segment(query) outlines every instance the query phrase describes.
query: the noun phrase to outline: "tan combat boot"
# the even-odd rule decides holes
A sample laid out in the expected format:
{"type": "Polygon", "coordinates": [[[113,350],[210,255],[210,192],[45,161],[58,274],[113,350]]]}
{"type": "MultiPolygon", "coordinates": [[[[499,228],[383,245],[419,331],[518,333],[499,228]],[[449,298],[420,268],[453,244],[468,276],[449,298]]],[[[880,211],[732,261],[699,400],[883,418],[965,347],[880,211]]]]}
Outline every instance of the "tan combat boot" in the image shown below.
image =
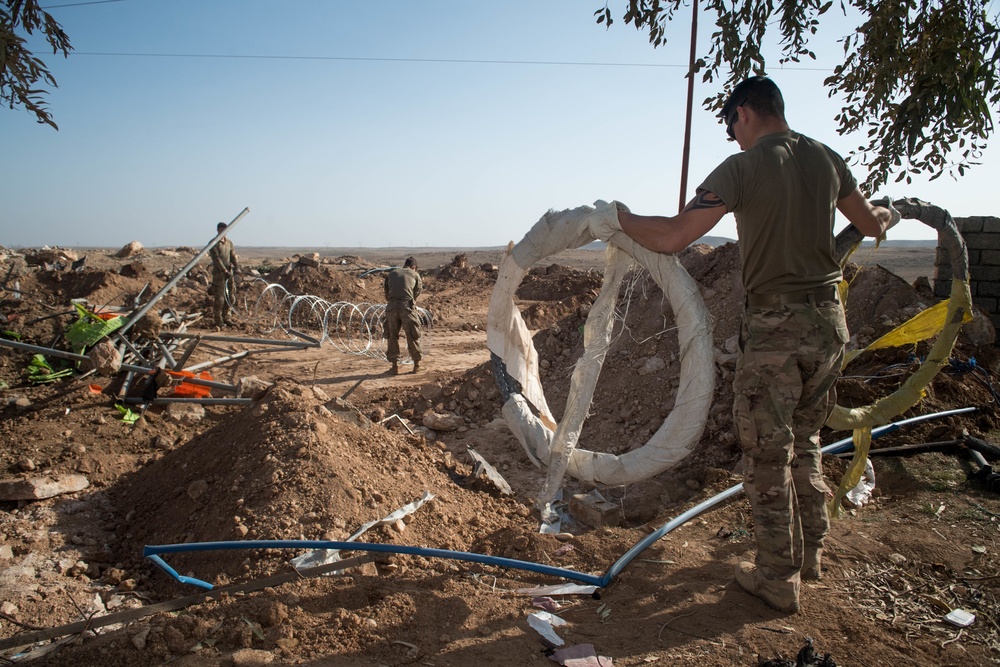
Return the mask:
{"type": "Polygon", "coordinates": [[[814,549],[807,548],[804,553],[803,563],[800,575],[802,580],[818,580],[822,578],[822,570],[821,563],[823,548],[814,549]]]}
{"type": "Polygon", "coordinates": [[[796,613],[799,609],[799,577],[798,573],[790,581],[767,579],[754,563],[740,562],[735,569],[735,577],[738,584],[747,592],[757,597],[776,610],[787,613],[796,613]]]}
{"type": "Polygon", "coordinates": [[[393,360],[392,365],[390,371],[389,371],[391,375],[398,375],[399,373],[398,363],[394,361],[393,360]]]}
{"type": "Polygon", "coordinates": [[[420,363],[419,361],[415,361],[413,365],[413,369],[412,372],[414,373],[418,373],[420,369],[420,363]]]}

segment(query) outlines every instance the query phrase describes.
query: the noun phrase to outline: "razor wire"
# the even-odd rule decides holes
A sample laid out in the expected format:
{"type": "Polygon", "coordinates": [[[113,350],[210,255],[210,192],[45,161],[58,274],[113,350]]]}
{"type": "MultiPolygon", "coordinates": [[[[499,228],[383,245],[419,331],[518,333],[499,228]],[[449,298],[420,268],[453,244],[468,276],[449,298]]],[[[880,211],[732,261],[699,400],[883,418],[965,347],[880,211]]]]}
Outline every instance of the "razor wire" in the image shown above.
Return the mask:
{"type": "MultiPolygon", "coordinates": [[[[287,335],[313,338],[321,345],[325,342],[344,353],[385,360],[387,338],[384,326],[386,303],[331,301],[316,295],[294,294],[279,283],[270,283],[260,278],[240,283],[235,296],[228,291],[226,296],[231,308],[262,334],[270,334],[279,330],[287,335]]],[[[421,328],[421,345],[426,347],[429,339],[428,334],[433,325],[433,316],[430,311],[418,306],[414,308],[421,328]]],[[[400,363],[412,362],[405,354],[406,346],[401,345],[400,363]]]]}

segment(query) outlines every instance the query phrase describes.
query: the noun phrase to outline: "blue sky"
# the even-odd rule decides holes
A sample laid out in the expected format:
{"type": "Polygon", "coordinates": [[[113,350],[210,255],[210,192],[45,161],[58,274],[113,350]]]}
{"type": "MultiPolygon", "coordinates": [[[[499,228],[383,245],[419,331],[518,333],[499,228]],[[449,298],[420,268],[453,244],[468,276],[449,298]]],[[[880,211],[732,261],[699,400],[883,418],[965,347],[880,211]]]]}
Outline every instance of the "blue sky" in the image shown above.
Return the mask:
{"type": "MultiPolygon", "coordinates": [[[[47,98],[59,131],[37,124],[25,110],[0,109],[0,141],[6,157],[0,166],[0,244],[10,246],[72,245],[119,246],[135,238],[146,246],[197,245],[213,236],[215,222],[232,220],[245,206],[251,211],[232,235],[238,246],[495,246],[518,240],[545,211],[618,198],[638,213],[673,214],[678,208],[690,13],[674,28],[672,45],[653,50],[645,35],[618,21],[609,31],[594,23],[593,12],[604,4],[579,0],[410,0],[295,0],[279,3],[256,0],[128,0],[71,6],[76,0],[51,0],[43,3],[68,33],[75,50],[67,60],[35,44],[60,84],[47,98]]],[[[814,45],[819,61],[769,72],[785,93],[789,124],[845,154],[862,142],[835,134],[836,101],[828,100],[821,81],[840,60],[839,38],[850,29],[849,21],[825,21],[814,45]]],[[[957,183],[948,177],[887,187],[882,194],[919,197],[949,209],[956,216],[997,214],[985,197],[995,181],[1000,153],[991,145],[979,166],[957,183]]],[[[736,150],[713,115],[695,106],[688,196],[717,163],[736,150]]],[[[903,222],[892,238],[935,238],[934,231],[917,222],[903,222]]],[[[735,223],[729,215],[711,233],[735,239],[735,223]]],[[[699,52],[706,53],[712,22],[702,14],[699,52]]],[[[717,92],[699,81],[695,103],[717,92]]]]}

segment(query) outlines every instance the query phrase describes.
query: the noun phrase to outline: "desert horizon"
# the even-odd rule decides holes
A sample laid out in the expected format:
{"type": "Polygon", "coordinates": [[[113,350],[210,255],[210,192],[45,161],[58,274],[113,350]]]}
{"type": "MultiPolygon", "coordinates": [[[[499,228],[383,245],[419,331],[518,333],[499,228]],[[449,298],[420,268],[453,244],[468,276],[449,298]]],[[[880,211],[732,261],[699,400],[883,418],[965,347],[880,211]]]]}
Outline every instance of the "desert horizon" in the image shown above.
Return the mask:
{"type": "MultiPolygon", "coordinates": [[[[507,245],[473,247],[455,246],[388,246],[384,247],[348,246],[260,246],[242,245],[236,242],[237,255],[251,263],[264,263],[268,260],[284,262],[306,253],[318,253],[321,257],[332,258],[348,256],[362,258],[374,264],[399,265],[408,256],[415,256],[422,270],[448,264],[458,255],[465,254],[470,265],[500,262],[507,245]]],[[[856,264],[882,266],[910,283],[920,277],[933,278],[937,242],[930,240],[899,240],[885,242],[876,248],[873,242],[863,242],[851,260],[856,264]]],[[[595,242],[576,249],[563,251],[546,259],[546,264],[558,264],[577,269],[597,269],[604,266],[604,243],[595,242]]],[[[197,253],[203,246],[186,245],[144,246],[143,253],[197,253]]],[[[95,246],[41,246],[51,248],[64,248],[82,256],[88,253],[114,254],[123,247],[95,246]]],[[[705,236],[697,242],[718,247],[734,241],[723,237],[705,236]]],[[[33,247],[16,248],[7,246],[6,251],[16,253],[37,248],[33,247]]],[[[142,253],[135,258],[143,259],[142,253]]]]}

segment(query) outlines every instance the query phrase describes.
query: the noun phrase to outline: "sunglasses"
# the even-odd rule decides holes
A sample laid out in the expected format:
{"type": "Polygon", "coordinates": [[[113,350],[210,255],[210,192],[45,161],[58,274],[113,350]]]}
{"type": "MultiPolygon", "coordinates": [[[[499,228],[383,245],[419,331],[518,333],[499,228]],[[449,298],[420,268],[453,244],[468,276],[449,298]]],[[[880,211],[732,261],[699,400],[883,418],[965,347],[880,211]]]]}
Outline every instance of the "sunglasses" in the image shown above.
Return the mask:
{"type": "Polygon", "coordinates": [[[726,125],[726,132],[730,140],[736,140],[735,134],[733,129],[736,121],[738,118],[738,113],[737,111],[738,107],[746,103],[747,98],[744,98],[741,102],[733,106],[731,114],[727,115],[724,120],[726,125]]]}

